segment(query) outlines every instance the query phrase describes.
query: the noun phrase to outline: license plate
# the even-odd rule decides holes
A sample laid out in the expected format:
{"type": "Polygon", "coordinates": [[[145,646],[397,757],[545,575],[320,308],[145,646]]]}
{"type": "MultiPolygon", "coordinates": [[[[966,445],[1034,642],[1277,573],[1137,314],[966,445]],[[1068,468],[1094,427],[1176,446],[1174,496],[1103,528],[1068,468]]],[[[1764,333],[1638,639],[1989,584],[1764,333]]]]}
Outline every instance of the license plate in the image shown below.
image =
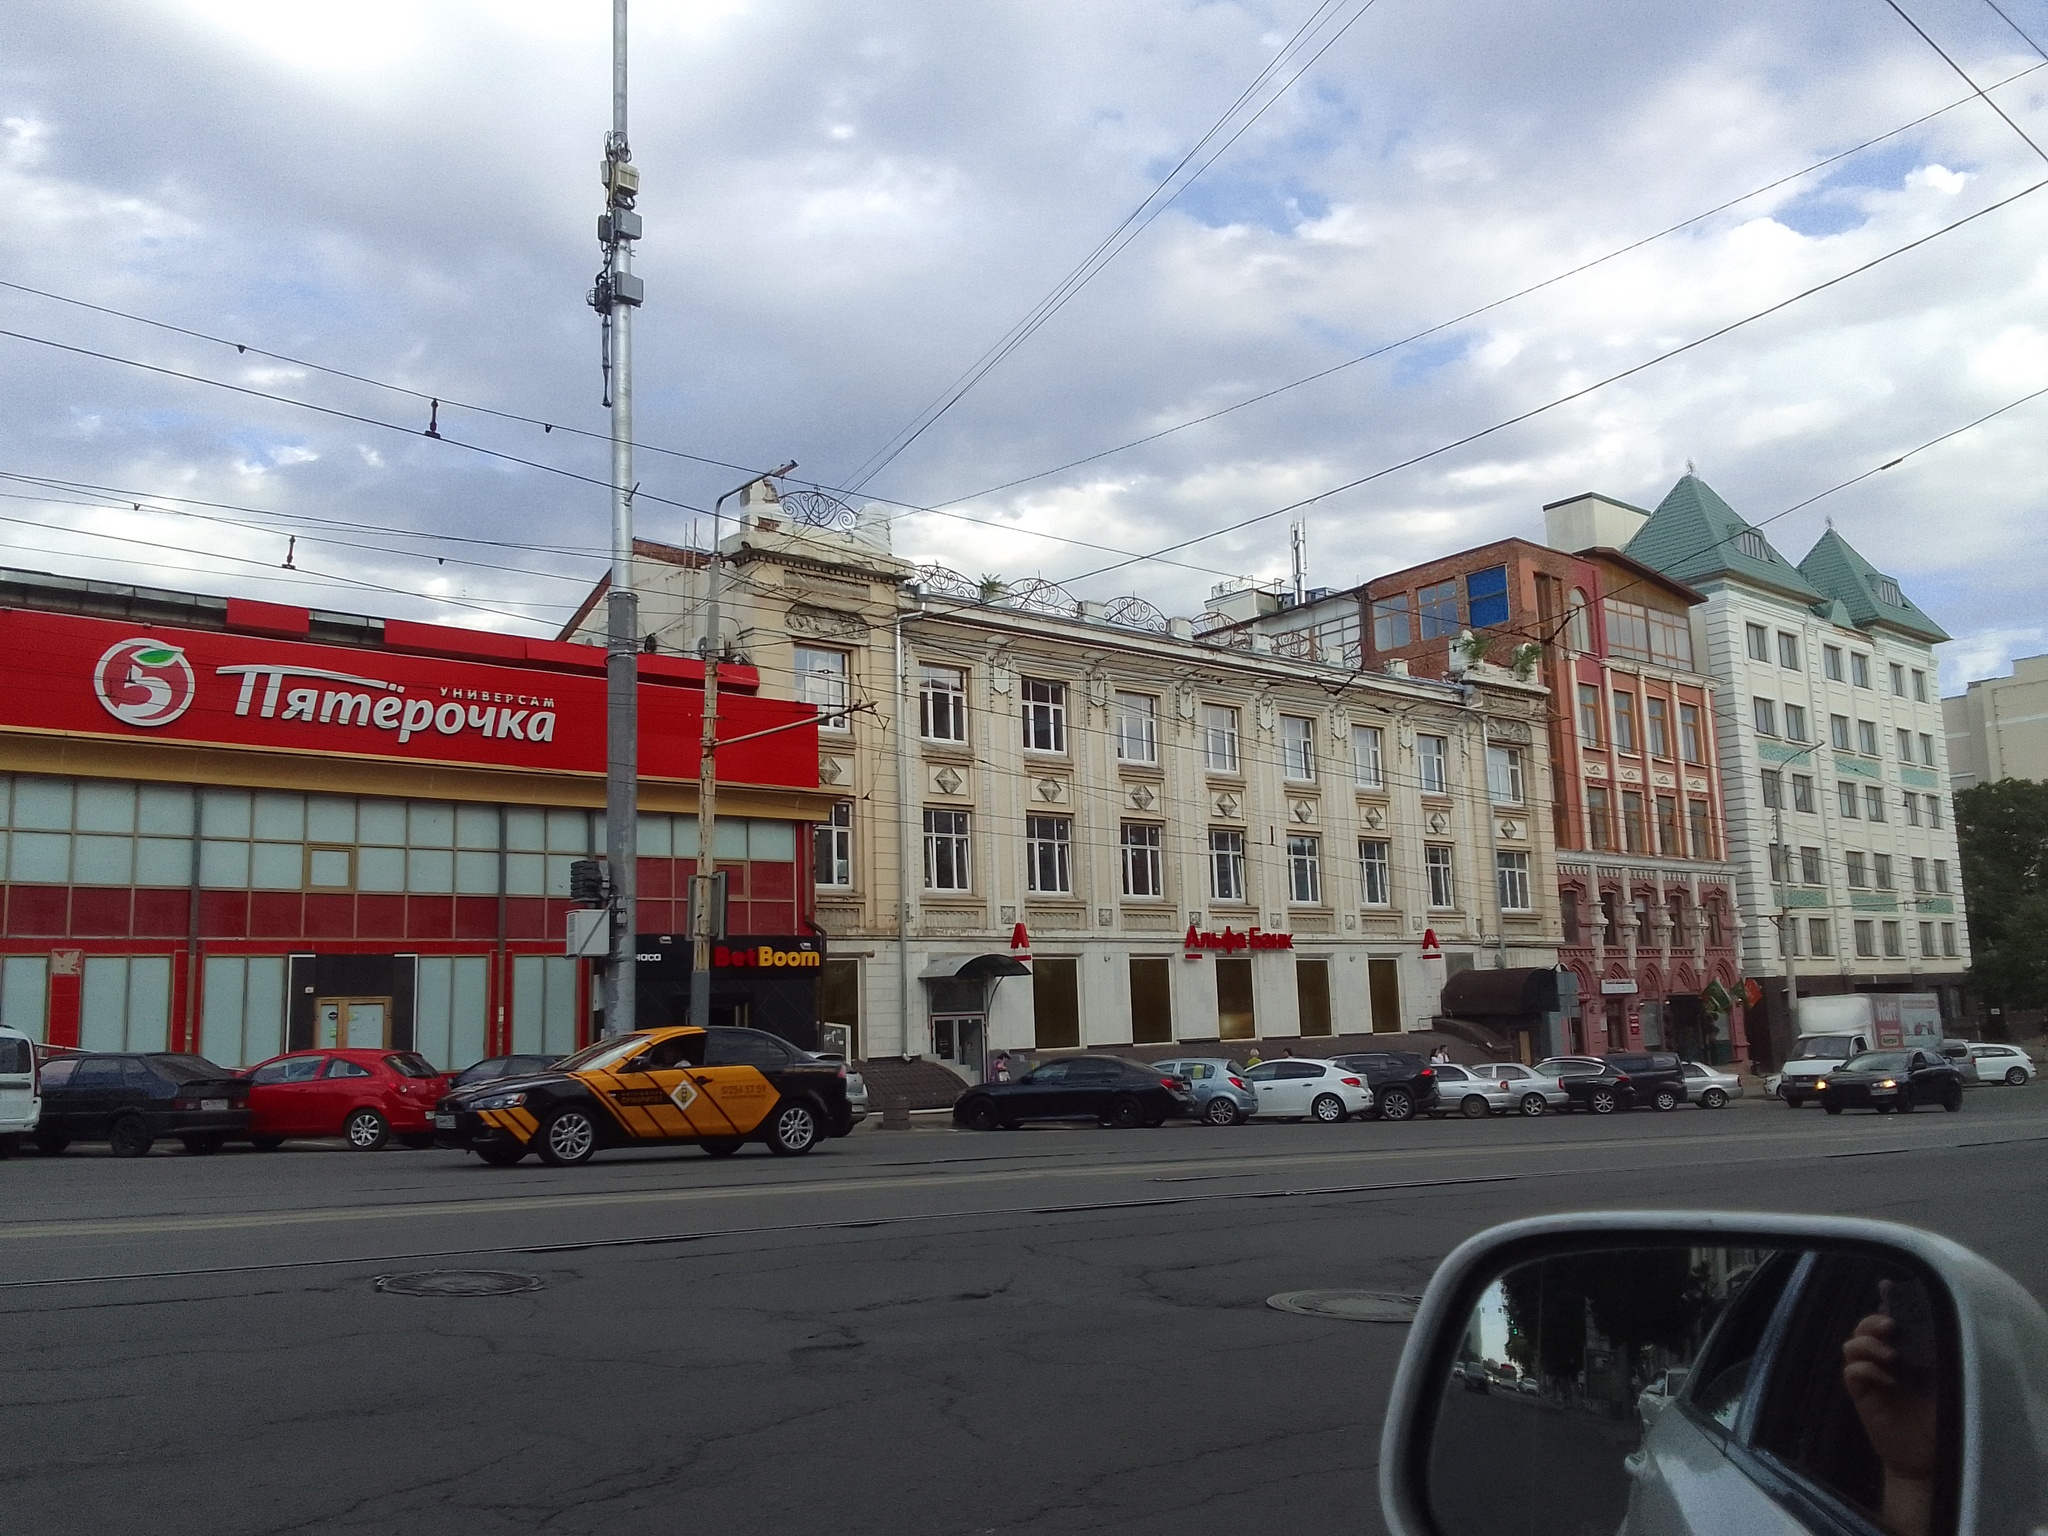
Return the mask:
{"type": "Polygon", "coordinates": [[[437,1129],[446,1130],[453,1130],[456,1126],[456,1117],[451,1114],[435,1114],[434,1123],[437,1129]]]}
{"type": "Polygon", "coordinates": [[[201,1107],[203,1111],[224,1111],[230,1108],[230,1100],[222,1099],[208,1099],[202,1100],[201,1107]]]}

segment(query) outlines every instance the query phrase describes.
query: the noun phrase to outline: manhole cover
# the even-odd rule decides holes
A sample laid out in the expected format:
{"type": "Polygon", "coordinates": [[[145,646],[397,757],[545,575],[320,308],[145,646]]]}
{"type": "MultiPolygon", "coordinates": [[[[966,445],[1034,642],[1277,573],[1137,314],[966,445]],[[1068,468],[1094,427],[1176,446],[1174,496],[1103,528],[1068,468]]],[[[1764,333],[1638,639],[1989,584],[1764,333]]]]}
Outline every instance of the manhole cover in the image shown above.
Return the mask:
{"type": "Polygon", "coordinates": [[[421,1297],[463,1297],[507,1295],[540,1290],[545,1283],[538,1277],[507,1272],[451,1270],[380,1276],[375,1285],[382,1292],[421,1297]]]}
{"type": "Polygon", "coordinates": [[[1278,1310],[1304,1315],[1332,1317],[1353,1321],[1405,1324],[1414,1321],[1421,1299],[1417,1296],[1356,1290],[1305,1290],[1278,1294],[1268,1298],[1268,1305],[1278,1310]]]}

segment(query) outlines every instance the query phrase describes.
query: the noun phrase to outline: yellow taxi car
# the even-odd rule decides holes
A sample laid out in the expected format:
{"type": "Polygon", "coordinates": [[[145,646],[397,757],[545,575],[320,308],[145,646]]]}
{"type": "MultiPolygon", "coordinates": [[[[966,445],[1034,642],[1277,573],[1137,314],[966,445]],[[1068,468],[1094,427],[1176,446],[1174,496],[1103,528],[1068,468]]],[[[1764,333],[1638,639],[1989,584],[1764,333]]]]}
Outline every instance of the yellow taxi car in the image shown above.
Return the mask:
{"type": "Polygon", "coordinates": [[[719,1026],[657,1028],[604,1038],[537,1073],[479,1083],[450,1093],[435,1106],[436,1145],[474,1150],[487,1163],[510,1167],[531,1152],[555,1167],[581,1164],[604,1148],[696,1144],[715,1157],[729,1155],[754,1140],[781,1156],[804,1155],[823,1137],[846,1135],[856,1122],[848,1101],[844,1063],[822,1060],[760,1030],[719,1026]]]}

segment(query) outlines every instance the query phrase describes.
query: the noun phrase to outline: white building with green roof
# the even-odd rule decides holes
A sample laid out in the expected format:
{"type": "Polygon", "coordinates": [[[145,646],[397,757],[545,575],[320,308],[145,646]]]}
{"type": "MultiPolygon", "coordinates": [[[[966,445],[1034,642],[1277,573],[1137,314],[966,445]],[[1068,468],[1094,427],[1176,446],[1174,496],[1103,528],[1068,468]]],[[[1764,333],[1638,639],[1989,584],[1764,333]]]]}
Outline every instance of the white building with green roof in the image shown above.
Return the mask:
{"type": "Polygon", "coordinates": [[[1749,1036],[1759,1059],[1779,1059],[1791,1037],[1783,1003],[1787,948],[1803,995],[1934,990],[1948,1018],[1959,1016],[1969,956],[1933,645],[1950,637],[1832,527],[1795,566],[1694,473],[1682,477],[1626,543],[1626,555],[1699,589],[1709,601],[1693,611],[1695,657],[1720,683],[1717,727],[1729,850],[1744,915],[1743,973],[1763,983],[1767,1006],[1750,1015],[1749,1036]]]}

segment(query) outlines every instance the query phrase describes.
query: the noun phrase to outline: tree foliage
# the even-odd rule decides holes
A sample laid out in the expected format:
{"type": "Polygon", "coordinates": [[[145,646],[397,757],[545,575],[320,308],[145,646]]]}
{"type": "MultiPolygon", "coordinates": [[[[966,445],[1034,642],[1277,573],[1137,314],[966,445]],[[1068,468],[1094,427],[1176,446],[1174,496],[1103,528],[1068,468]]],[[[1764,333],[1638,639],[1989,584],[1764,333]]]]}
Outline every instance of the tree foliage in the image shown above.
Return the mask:
{"type": "Polygon", "coordinates": [[[1968,926],[1971,940],[1973,980],[1987,1001],[2008,1008],[2048,1007],[2048,782],[2007,779],[1962,790],[1954,799],[1963,888],[1969,893],[1968,926]]]}
{"type": "Polygon", "coordinates": [[[1590,1329],[1631,1357],[1637,1349],[1655,1345],[1677,1350],[1690,1344],[1709,1306],[1708,1286],[1690,1248],[1672,1247],[1572,1254],[1521,1266],[1501,1279],[1509,1332],[1506,1354],[1519,1366],[1547,1379],[1574,1379],[1581,1374],[1590,1329]]]}

